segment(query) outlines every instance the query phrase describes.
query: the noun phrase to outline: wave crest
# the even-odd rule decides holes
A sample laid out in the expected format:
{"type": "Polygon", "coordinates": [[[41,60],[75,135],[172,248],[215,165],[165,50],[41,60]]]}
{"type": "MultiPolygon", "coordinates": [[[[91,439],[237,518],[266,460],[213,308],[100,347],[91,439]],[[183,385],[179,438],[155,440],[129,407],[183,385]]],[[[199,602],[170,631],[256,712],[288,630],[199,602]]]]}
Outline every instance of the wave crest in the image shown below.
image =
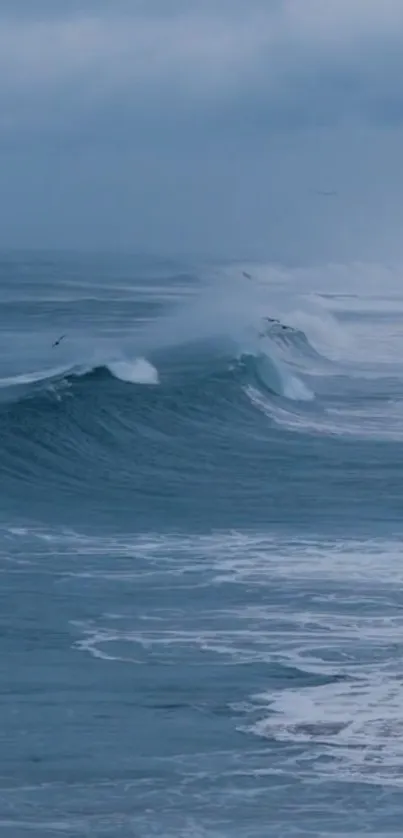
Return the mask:
{"type": "Polygon", "coordinates": [[[135,384],[155,385],[159,385],[159,377],[157,369],[148,361],[142,357],[131,362],[122,360],[113,362],[106,365],[110,373],[115,377],[122,381],[135,384]]]}
{"type": "Polygon", "coordinates": [[[140,385],[159,385],[158,371],[150,362],[143,358],[137,358],[132,361],[116,360],[94,365],[69,365],[15,375],[0,379],[0,399],[3,403],[17,401],[34,396],[43,391],[51,391],[60,384],[65,384],[75,378],[81,378],[92,374],[106,371],[115,378],[123,382],[140,385]]]}

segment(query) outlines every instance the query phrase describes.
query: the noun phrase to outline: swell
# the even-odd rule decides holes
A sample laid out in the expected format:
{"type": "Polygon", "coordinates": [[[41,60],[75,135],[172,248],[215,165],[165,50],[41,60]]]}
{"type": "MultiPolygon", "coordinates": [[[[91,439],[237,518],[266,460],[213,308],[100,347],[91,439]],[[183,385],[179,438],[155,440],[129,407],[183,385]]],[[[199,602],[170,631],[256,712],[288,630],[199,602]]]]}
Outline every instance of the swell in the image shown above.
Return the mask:
{"type": "Polygon", "coordinates": [[[3,463],[3,471],[7,477],[31,483],[42,478],[49,485],[81,492],[83,485],[106,483],[128,487],[142,474],[147,484],[157,483],[162,468],[174,475],[179,463],[188,473],[200,469],[201,459],[205,470],[214,470],[216,451],[221,453],[233,448],[238,458],[247,454],[247,443],[267,419],[258,411],[247,390],[249,385],[258,388],[264,398],[284,402],[311,398],[310,390],[275,355],[259,344],[254,355],[250,348],[231,355],[227,347],[193,344],[155,355],[151,361],[141,358],[132,360],[116,358],[92,367],[86,364],[54,368],[47,372],[23,374],[0,380],[3,463]]]}
{"type": "MultiPolygon", "coordinates": [[[[19,394],[0,405],[1,443],[0,475],[3,488],[3,505],[0,515],[23,524],[32,520],[58,520],[64,526],[85,528],[92,525],[143,531],[182,528],[185,520],[191,520],[194,527],[235,528],[272,523],[289,528],[293,521],[311,526],[312,504],[310,498],[315,497],[315,527],[319,518],[336,520],[334,487],[339,473],[340,457],[345,457],[349,470],[361,480],[363,459],[375,449],[362,448],[362,442],[330,440],[328,406],[313,370],[329,368],[327,361],[298,346],[289,332],[290,353],[283,339],[265,334],[236,346],[217,341],[191,342],[152,351],[141,363],[142,379],[134,382],[133,369],[139,371],[139,360],[113,356],[97,364],[83,363],[52,370],[49,377],[39,375],[39,381],[16,381],[19,394]],[[288,389],[294,380],[308,388],[311,400],[302,400],[288,389]],[[152,377],[144,382],[144,368],[152,377]],[[321,442],[324,427],[329,438],[321,442]]],[[[352,496],[347,517],[355,526],[358,500],[352,496]]],[[[338,519],[344,530],[347,524],[345,503],[338,519]]],[[[379,485],[392,485],[387,470],[379,485]]],[[[342,388],[334,402],[344,408],[342,388]]],[[[335,417],[332,424],[342,426],[341,418],[335,417]]]]}

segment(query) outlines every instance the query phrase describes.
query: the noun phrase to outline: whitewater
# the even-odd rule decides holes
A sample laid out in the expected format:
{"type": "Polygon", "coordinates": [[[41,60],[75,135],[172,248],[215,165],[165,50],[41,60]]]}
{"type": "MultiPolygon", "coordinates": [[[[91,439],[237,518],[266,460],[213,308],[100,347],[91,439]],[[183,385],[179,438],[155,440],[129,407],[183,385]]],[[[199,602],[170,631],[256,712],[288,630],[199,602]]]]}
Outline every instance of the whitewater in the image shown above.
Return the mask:
{"type": "Polygon", "coordinates": [[[6,838],[30,835],[191,838],[316,838],[401,835],[403,731],[402,642],[403,292],[399,267],[359,264],[296,268],[266,264],[212,264],[137,257],[13,253],[0,258],[0,401],[1,445],[0,566],[2,577],[2,752],[0,828],[6,838]]]}

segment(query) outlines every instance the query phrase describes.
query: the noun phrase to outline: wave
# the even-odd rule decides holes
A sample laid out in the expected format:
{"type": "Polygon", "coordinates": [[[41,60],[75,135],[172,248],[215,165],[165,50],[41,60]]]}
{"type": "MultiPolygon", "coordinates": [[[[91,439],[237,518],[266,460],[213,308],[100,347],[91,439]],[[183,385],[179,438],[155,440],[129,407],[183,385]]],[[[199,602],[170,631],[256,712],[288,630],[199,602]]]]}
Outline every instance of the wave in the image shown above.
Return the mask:
{"type": "MultiPolygon", "coordinates": [[[[175,327],[168,323],[165,342],[152,346],[149,340],[148,352],[131,356],[128,351],[108,352],[104,345],[85,353],[83,345],[77,346],[74,362],[0,378],[3,460],[13,478],[36,479],[39,469],[46,469],[48,481],[64,474],[69,490],[79,493],[88,481],[112,481],[122,490],[133,483],[133,468],[138,469],[139,486],[144,472],[145,492],[157,491],[159,470],[163,462],[175,475],[181,463],[182,475],[197,474],[202,483],[199,457],[203,458],[206,479],[215,462],[227,451],[232,450],[232,464],[241,457],[243,470],[252,468],[256,452],[251,440],[282,430],[288,434],[334,436],[339,426],[341,436],[377,437],[382,419],[381,414],[365,417],[364,405],[357,416],[335,414],[341,400],[332,396],[338,381],[336,365],[316,348],[302,328],[281,322],[273,324],[261,318],[252,329],[218,339],[217,334],[199,333],[192,340],[190,324],[186,324],[185,337],[174,339],[175,327]]],[[[397,410],[394,431],[398,432],[400,415],[397,410]]]]}
{"type": "Polygon", "coordinates": [[[127,384],[156,386],[160,384],[159,365],[163,368],[168,386],[176,381],[175,376],[179,371],[182,383],[189,384],[201,375],[205,379],[214,376],[219,369],[224,373],[238,369],[249,372],[262,388],[270,394],[294,401],[305,401],[313,398],[314,394],[303,380],[294,373],[297,367],[299,373],[308,371],[312,360],[321,358],[302,331],[278,323],[278,330],[271,325],[263,333],[260,327],[249,335],[249,341],[236,351],[234,343],[224,344],[211,339],[187,340],[151,351],[152,360],[142,357],[128,358],[119,353],[108,357],[104,349],[88,358],[84,357],[77,361],[34,371],[28,371],[0,378],[0,402],[12,402],[34,397],[43,392],[53,392],[62,386],[72,384],[76,379],[106,374],[127,384]]]}
{"type": "MultiPolygon", "coordinates": [[[[237,465],[244,475],[250,473],[253,483],[261,467],[261,451],[255,440],[256,432],[266,434],[268,419],[250,397],[247,386],[257,387],[264,401],[299,407],[314,401],[313,392],[276,352],[275,343],[269,339],[262,344],[258,338],[236,349],[227,342],[195,341],[155,350],[149,357],[100,357],[78,363],[10,376],[0,380],[0,419],[2,430],[2,473],[7,490],[19,503],[23,497],[38,515],[46,514],[46,503],[53,503],[55,494],[62,505],[62,516],[66,514],[63,498],[68,499],[67,507],[91,493],[95,510],[102,507],[102,514],[108,516],[107,495],[123,510],[134,495],[137,514],[145,521],[153,509],[147,501],[151,494],[154,502],[168,509],[171,496],[181,497],[184,485],[189,487],[189,496],[211,494],[210,482],[218,468],[233,472],[232,482],[236,493],[237,465]],[[33,498],[37,487],[42,487],[44,495],[33,498]]],[[[222,499],[231,511],[231,498],[222,499]]]]}
{"type": "MultiPolygon", "coordinates": [[[[238,339],[218,339],[215,321],[213,333],[208,335],[208,325],[191,339],[192,323],[186,322],[184,332],[178,327],[179,319],[164,325],[165,341],[155,347],[149,346],[149,357],[139,355],[132,358],[121,352],[108,353],[104,346],[85,354],[82,344],[77,349],[82,356],[72,363],[0,378],[0,402],[3,410],[17,402],[23,412],[25,402],[36,403],[36,411],[47,410],[52,401],[60,402],[75,401],[78,421],[80,410],[85,410],[96,426],[98,419],[93,413],[95,401],[111,434],[117,423],[133,430],[158,406],[159,416],[153,414],[152,420],[159,429],[168,413],[179,418],[186,434],[185,424],[190,414],[200,422],[216,422],[218,414],[226,412],[227,433],[231,433],[241,417],[250,429],[257,420],[256,414],[264,415],[265,422],[296,434],[388,439],[401,437],[400,423],[401,413],[400,403],[393,404],[393,421],[383,428],[384,404],[371,405],[368,400],[358,405],[341,403],[339,399],[349,393],[353,397],[357,387],[356,370],[343,371],[342,366],[324,354],[301,327],[304,321],[316,335],[325,329],[319,318],[297,312],[286,322],[263,316],[250,330],[241,330],[238,339]],[[111,388],[107,382],[116,381],[122,389],[111,388]],[[148,395],[155,389],[159,390],[160,396],[148,395]],[[135,389],[135,402],[130,394],[131,387],[135,389]]],[[[366,386],[369,395],[371,382],[368,378],[366,386]]]]}
{"type": "Polygon", "coordinates": [[[245,362],[251,361],[251,371],[258,387],[267,393],[276,396],[292,401],[310,401],[314,399],[314,393],[301,379],[295,375],[275,356],[264,351],[260,351],[257,356],[244,356],[245,362]]]}
{"type": "Polygon", "coordinates": [[[7,402],[31,397],[44,390],[50,392],[61,383],[68,384],[71,379],[84,377],[91,374],[104,371],[108,373],[115,378],[127,383],[143,385],[157,385],[159,381],[158,372],[154,366],[144,358],[138,358],[131,361],[125,360],[117,360],[98,365],[66,365],[43,370],[18,374],[0,379],[0,401],[7,402]]]}
{"type": "Polygon", "coordinates": [[[159,381],[158,371],[152,364],[145,359],[140,358],[131,362],[122,360],[108,363],[106,367],[113,376],[125,382],[136,384],[157,385],[159,381]]]}
{"type": "MultiPolygon", "coordinates": [[[[335,413],[353,401],[356,391],[380,385],[340,377],[341,366],[323,346],[327,323],[313,313],[289,312],[286,317],[266,304],[244,312],[243,300],[230,301],[232,320],[213,298],[201,313],[199,303],[150,321],[130,323],[124,334],[108,314],[96,338],[96,329],[69,339],[57,353],[49,349],[48,332],[19,343],[14,354],[7,347],[8,334],[3,334],[4,364],[19,363],[19,369],[0,379],[0,410],[3,486],[17,507],[23,498],[29,511],[47,517],[47,504],[60,504],[60,517],[64,520],[70,506],[91,494],[94,517],[101,508],[104,517],[116,515],[116,509],[134,509],[141,526],[152,525],[155,510],[178,524],[196,498],[201,510],[209,498],[214,500],[216,524],[241,518],[248,522],[252,513],[260,520],[265,519],[269,502],[275,511],[282,502],[274,481],[267,481],[268,473],[296,456],[309,436],[334,436],[338,427],[342,437],[379,438],[384,404],[378,401],[378,414],[369,420],[365,413],[367,405],[363,400],[356,415],[335,413]],[[267,312],[279,316],[276,326],[264,319],[267,312]],[[49,364],[56,358],[64,363],[49,364]]],[[[329,322],[330,344],[341,342],[337,329],[329,322]]],[[[396,408],[393,432],[401,435],[400,413],[396,408]]]]}

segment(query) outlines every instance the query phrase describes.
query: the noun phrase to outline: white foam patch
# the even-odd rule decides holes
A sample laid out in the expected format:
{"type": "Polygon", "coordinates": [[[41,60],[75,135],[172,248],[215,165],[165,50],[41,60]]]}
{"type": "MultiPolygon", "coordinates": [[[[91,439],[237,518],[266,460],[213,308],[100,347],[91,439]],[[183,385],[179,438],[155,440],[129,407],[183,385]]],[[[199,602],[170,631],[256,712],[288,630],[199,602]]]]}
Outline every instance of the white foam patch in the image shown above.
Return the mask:
{"type": "Polygon", "coordinates": [[[252,731],[258,735],[284,741],[317,746],[310,752],[312,762],[320,762],[320,758],[328,758],[324,766],[319,768],[319,773],[343,779],[403,786],[400,770],[403,758],[403,718],[402,707],[403,689],[398,679],[374,675],[366,675],[347,684],[332,684],[300,690],[289,690],[277,696],[273,693],[259,697],[270,705],[270,716],[251,727],[252,731]]]}
{"type": "Polygon", "coordinates": [[[130,383],[136,384],[157,385],[159,382],[158,370],[149,362],[145,358],[140,358],[133,361],[125,361],[121,360],[108,363],[108,368],[112,375],[121,380],[130,383]]]}
{"type": "Polygon", "coordinates": [[[277,357],[273,345],[267,346],[267,341],[262,340],[256,362],[256,368],[258,376],[264,386],[272,392],[285,398],[292,401],[311,401],[314,397],[313,393],[300,378],[294,375],[288,370],[287,365],[277,357]],[[266,343],[267,351],[263,351],[266,343]]]}
{"type": "Polygon", "coordinates": [[[301,309],[296,309],[289,312],[287,316],[287,324],[303,332],[309,340],[313,347],[327,358],[333,360],[337,360],[344,356],[353,345],[353,341],[347,330],[331,316],[331,314],[323,309],[319,311],[305,311],[301,309]]]}
{"type": "MultiPolygon", "coordinates": [[[[7,532],[8,543],[17,559],[29,540],[32,560],[42,572],[55,573],[65,586],[89,584],[88,591],[107,590],[107,609],[91,620],[72,623],[77,653],[91,654],[102,666],[112,666],[116,660],[129,666],[148,666],[152,660],[175,666],[205,665],[208,660],[226,665],[264,662],[268,687],[256,696],[245,678],[243,702],[237,705],[234,723],[248,736],[290,743],[293,749],[270,752],[270,769],[317,781],[322,778],[402,788],[403,735],[403,546],[401,540],[338,540],[314,538],[280,538],[268,533],[220,532],[202,536],[166,536],[152,533],[134,537],[92,538],[72,532],[59,533],[15,527],[7,532]],[[114,594],[121,603],[120,585],[131,586],[141,601],[141,586],[155,590],[155,598],[148,596],[140,610],[115,611],[114,594]],[[161,598],[161,592],[170,590],[175,595],[161,598]],[[271,678],[273,664],[279,674],[271,678]]],[[[33,572],[21,566],[17,573],[33,572]]]]}
{"type": "MultiPolygon", "coordinates": [[[[401,765],[403,758],[403,671],[401,657],[403,618],[393,613],[391,599],[383,614],[368,616],[361,613],[371,605],[367,598],[360,604],[358,584],[355,615],[345,613],[346,603],[336,591],[328,611],[295,614],[295,633],[277,637],[278,651],[277,660],[323,679],[331,679],[330,683],[288,689],[268,690],[265,694],[254,697],[255,707],[260,709],[260,719],[245,727],[249,731],[261,737],[301,745],[306,773],[342,780],[402,787],[401,765]]],[[[380,602],[374,599],[371,606],[379,611],[380,602]]]]}
{"type": "Polygon", "coordinates": [[[91,537],[72,530],[47,530],[42,528],[16,525],[0,530],[15,552],[19,548],[26,559],[25,541],[29,541],[32,558],[40,557],[43,562],[45,549],[49,550],[49,558],[59,557],[63,562],[63,573],[68,576],[73,572],[79,575],[86,573],[111,578],[122,573],[122,566],[116,567],[117,560],[124,562],[125,574],[134,579],[143,573],[194,574],[205,570],[209,575],[209,583],[227,581],[269,585],[273,578],[298,582],[303,580],[354,583],[367,581],[378,589],[380,584],[387,590],[403,585],[403,542],[399,539],[348,539],[338,540],[322,538],[281,537],[266,532],[218,531],[208,535],[171,535],[148,533],[132,536],[91,537]],[[112,557],[111,567],[99,566],[99,557],[112,557]],[[76,558],[79,567],[65,566],[66,554],[72,562],[76,558]],[[145,561],[145,566],[138,567],[139,560],[145,561]]]}
{"type": "Polygon", "coordinates": [[[35,371],[28,373],[23,373],[4,378],[0,378],[0,388],[15,387],[31,384],[39,383],[44,381],[51,380],[57,377],[66,374],[72,369],[67,366],[59,366],[47,370],[35,371]]]}
{"type": "Polygon", "coordinates": [[[249,385],[243,389],[253,405],[278,425],[294,432],[328,436],[348,437],[359,439],[386,441],[403,441],[403,400],[386,400],[378,404],[359,409],[347,406],[343,408],[325,408],[320,412],[311,413],[297,412],[273,402],[253,386],[249,385]]]}
{"type": "Polygon", "coordinates": [[[195,538],[144,539],[137,542],[135,550],[171,578],[177,574],[180,585],[188,574],[189,587],[202,588],[199,574],[206,574],[206,584],[223,586],[237,584],[246,592],[256,586],[265,590],[264,604],[248,603],[248,593],[243,603],[227,604],[223,593],[218,606],[184,610],[166,606],[142,615],[142,621],[131,628],[114,617],[112,625],[84,623],[76,627],[82,636],[75,647],[107,663],[118,661],[133,665],[147,665],[152,658],[179,665],[189,655],[193,665],[206,660],[206,654],[220,659],[224,665],[265,662],[270,680],[270,664],[282,665],[296,674],[286,685],[255,696],[234,709],[245,714],[239,728],[247,734],[290,743],[300,749],[291,756],[288,752],[277,759],[286,759],[288,772],[294,769],[298,775],[403,787],[401,768],[403,757],[403,667],[401,661],[403,626],[398,587],[403,583],[403,548],[399,542],[361,541],[323,543],[313,540],[281,540],[264,535],[226,534],[195,538]],[[318,685],[292,686],[294,681],[316,678],[318,685]]]}
{"type": "Polygon", "coordinates": [[[298,378],[292,375],[288,375],[283,382],[283,395],[288,399],[295,401],[313,401],[314,395],[310,389],[298,378]]]}

